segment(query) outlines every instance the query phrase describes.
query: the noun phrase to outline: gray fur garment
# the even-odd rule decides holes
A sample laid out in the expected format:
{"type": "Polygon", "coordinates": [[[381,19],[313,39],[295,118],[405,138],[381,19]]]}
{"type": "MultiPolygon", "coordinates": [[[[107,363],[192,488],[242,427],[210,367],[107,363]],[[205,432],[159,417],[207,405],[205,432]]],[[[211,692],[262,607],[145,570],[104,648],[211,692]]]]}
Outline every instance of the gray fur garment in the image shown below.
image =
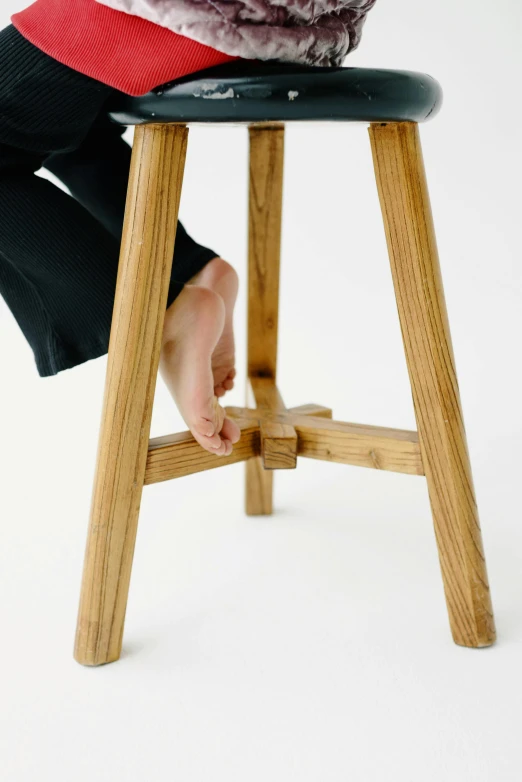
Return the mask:
{"type": "Polygon", "coordinates": [[[275,60],[321,66],[340,65],[346,55],[358,45],[366,15],[377,0],[96,0],[104,5],[129,14],[138,16],[225,53],[249,59],[275,60]]]}

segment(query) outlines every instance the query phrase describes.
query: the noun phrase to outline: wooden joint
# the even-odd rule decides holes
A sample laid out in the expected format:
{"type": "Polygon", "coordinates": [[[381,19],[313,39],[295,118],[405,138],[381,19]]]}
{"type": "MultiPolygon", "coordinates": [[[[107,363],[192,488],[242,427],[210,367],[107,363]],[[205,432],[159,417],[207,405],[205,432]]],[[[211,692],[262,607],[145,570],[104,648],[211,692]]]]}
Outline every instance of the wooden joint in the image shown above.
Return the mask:
{"type": "Polygon", "coordinates": [[[260,425],[260,430],[261,452],[264,469],[295,469],[297,465],[297,456],[298,440],[296,431],[292,425],[266,418],[261,420],[260,425]]]}

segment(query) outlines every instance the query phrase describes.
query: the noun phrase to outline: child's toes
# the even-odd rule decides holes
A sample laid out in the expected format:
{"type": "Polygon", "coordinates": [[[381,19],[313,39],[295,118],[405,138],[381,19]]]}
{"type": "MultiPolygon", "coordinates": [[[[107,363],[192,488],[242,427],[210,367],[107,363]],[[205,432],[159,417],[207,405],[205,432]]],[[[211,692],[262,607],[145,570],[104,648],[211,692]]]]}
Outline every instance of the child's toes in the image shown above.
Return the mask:
{"type": "Polygon", "coordinates": [[[215,453],[221,448],[222,443],[222,439],[218,433],[211,436],[209,436],[201,432],[200,430],[194,428],[190,430],[194,437],[201,446],[210,452],[215,453]]]}
{"type": "Polygon", "coordinates": [[[211,452],[218,456],[227,456],[231,454],[232,450],[232,445],[230,441],[226,439],[221,439],[220,446],[216,449],[212,449],[211,452]]]}
{"type": "Polygon", "coordinates": [[[232,378],[228,377],[223,381],[222,387],[223,386],[224,391],[229,391],[230,389],[231,391],[234,386],[234,381],[232,378]]]}
{"type": "Polygon", "coordinates": [[[221,432],[222,437],[230,441],[230,443],[236,443],[240,440],[241,433],[240,429],[237,423],[230,418],[225,418],[221,432]]]}
{"type": "Polygon", "coordinates": [[[225,451],[224,456],[229,456],[232,454],[233,448],[232,442],[229,440],[225,438],[223,442],[225,446],[225,451]]]}

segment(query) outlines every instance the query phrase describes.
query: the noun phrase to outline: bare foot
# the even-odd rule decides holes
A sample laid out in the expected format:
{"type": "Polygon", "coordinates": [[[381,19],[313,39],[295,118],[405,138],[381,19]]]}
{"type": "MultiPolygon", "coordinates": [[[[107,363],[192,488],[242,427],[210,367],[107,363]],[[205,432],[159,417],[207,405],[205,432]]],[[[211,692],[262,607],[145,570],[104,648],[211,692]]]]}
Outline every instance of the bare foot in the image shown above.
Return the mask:
{"type": "Polygon", "coordinates": [[[212,358],[223,333],[226,319],[225,303],[223,298],[213,290],[199,285],[187,284],[166,312],[160,359],[160,372],[194,438],[208,451],[217,455],[231,455],[232,445],[240,439],[240,430],[236,423],[227,417],[214,392],[215,381],[213,373],[212,358]]]}
{"type": "Polygon", "coordinates": [[[203,269],[189,281],[191,283],[205,287],[220,295],[225,305],[225,319],[222,333],[213,352],[211,361],[214,380],[214,392],[217,397],[221,397],[234,386],[235,371],[235,350],[233,326],[233,314],[238,291],[238,276],[234,268],[222,258],[217,257],[205,265],[203,269]]]}

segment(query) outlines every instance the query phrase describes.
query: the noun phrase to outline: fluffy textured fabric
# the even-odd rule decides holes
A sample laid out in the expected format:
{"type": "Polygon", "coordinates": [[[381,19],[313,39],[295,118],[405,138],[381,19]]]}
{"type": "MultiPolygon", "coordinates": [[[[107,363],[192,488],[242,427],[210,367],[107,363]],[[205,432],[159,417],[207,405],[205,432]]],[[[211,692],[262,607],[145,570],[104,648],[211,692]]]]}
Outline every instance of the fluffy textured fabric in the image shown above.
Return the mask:
{"type": "Polygon", "coordinates": [[[358,45],[366,16],[377,0],[96,0],[103,5],[142,18],[225,53],[249,59],[274,60],[320,66],[339,66],[346,55],[358,45]]]}

